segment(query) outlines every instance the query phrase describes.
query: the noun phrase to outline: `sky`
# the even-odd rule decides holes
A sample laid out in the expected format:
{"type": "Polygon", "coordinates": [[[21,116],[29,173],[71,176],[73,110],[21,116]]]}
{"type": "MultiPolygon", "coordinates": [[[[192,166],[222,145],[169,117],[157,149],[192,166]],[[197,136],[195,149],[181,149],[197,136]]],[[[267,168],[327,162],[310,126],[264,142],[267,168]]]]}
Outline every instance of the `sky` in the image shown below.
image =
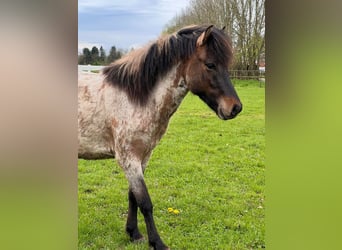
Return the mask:
{"type": "Polygon", "coordinates": [[[78,0],[78,50],[79,54],[85,46],[90,49],[94,46],[103,47],[108,55],[111,46],[116,46],[116,48],[128,50],[133,47],[136,48],[158,38],[168,22],[177,14],[188,5],[190,0],[78,0]]]}

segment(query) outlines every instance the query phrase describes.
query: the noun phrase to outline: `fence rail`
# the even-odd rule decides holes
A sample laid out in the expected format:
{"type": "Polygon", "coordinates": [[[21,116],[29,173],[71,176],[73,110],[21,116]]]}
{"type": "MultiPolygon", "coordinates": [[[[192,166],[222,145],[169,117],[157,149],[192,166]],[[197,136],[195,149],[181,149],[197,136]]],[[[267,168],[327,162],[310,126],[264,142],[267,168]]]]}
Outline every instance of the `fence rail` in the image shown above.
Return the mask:
{"type": "Polygon", "coordinates": [[[105,67],[106,66],[102,66],[88,65],[78,65],[78,71],[84,71],[88,72],[95,71],[99,71],[105,67]]]}
{"type": "MultiPolygon", "coordinates": [[[[265,82],[265,70],[230,70],[230,78],[233,79],[253,79],[257,80],[261,82],[265,82]]],[[[81,71],[85,71],[89,72],[94,71],[99,71],[105,67],[105,66],[84,65],[78,65],[78,70],[81,71]]]]}
{"type": "Polygon", "coordinates": [[[229,71],[230,75],[230,78],[233,79],[255,79],[261,81],[265,81],[265,71],[263,70],[231,70],[229,71]]]}

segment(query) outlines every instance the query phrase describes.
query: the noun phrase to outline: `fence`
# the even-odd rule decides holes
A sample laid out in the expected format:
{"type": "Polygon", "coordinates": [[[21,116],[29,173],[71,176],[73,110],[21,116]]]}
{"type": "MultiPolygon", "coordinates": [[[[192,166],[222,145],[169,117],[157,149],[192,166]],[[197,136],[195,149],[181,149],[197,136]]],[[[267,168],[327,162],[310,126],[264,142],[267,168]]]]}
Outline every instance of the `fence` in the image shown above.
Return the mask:
{"type": "Polygon", "coordinates": [[[78,65],[78,71],[84,71],[88,72],[95,71],[99,71],[106,66],[102,66],[86,65],[78,65]]]}
{"type": "MultiPolygon", "coordinates": [[[[260,83],[261,85],[261,82],[265,82],[265,70],[263,69],[259,69],[261,70],[230,70],[230,78],[233,79],[254,79],[260,81],[260,83]]],[[[85,71],[89,72],[94,71],[99,71],[106,66],[83,65],[78,65],[78,70],[81,71],[85,71]]]]}
{"type": "Polygon", "coordinates": [[[265,81],[265,71],[263,70],[231,70],[229,71],[230,75],[230,78],[235,79],[255,79],[261,81],[265,81]]]}

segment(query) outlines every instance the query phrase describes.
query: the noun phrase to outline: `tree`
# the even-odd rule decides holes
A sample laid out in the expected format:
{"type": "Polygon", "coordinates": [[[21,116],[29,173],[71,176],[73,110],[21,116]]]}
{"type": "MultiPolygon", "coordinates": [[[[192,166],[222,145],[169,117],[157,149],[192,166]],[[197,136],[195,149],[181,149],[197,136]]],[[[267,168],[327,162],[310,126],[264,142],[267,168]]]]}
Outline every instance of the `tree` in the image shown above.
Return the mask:
{"type": "Polygon", "coordinates": [[[91,52],[91,64],[94,65],[99,65],[99,49],[95,46],[93,46],[91,52]]]}
{"type": "Polygon", "coordinates": [[[78,64],[83,65],[89,65],[87,64],[96,65],[106,65],[122,57],[127,51],[121,50],[117,50],[115,46],[112,46],[109,54],[106,58],[106,53],[102,46],[101,46],[99,50],[95,45],[90,51],[88,48],[84,48],[81,55],[78,56],[78,64]]]}
{"type": "Polygon", "coordinates": [[[110,50],[109,54],[107,58],[107,63],[109,63],[113,62],[116,58],[116,47],[114,46],[112,46],[110,50]]]}
{"type": "Polygon", "coordinates": [[[82,55],[79,56],[78,61],[79,64],[84,65],[91,64],[91,53],[89,49],[88,48],[84,48],[82,52],[82,55]]]}
{"type": "Polygon", "coordinates": [[[122,52],[119,50],[118,52],[115,46],[112,46],[109,54],[107,58],[107,63],[109,63],[113,62],[118,59],[122,57],[122,52]]]}
{"type": "Polygon", "coordinates": [[[260,57],[264,52],[265,46],[265,21],[264,0],[232,0],[232,9],[235,17],[233,29],[236,36],[236,43],[238,50],[236,54],[238,59],[237,66],[238,69],[258,69],[260,57]]]}
{"type": "Polygon", "coordinates": [[[101,45],[100,50],[99,64],[104,65],[106,60],[106,55],[105,51],[101,45]]]}

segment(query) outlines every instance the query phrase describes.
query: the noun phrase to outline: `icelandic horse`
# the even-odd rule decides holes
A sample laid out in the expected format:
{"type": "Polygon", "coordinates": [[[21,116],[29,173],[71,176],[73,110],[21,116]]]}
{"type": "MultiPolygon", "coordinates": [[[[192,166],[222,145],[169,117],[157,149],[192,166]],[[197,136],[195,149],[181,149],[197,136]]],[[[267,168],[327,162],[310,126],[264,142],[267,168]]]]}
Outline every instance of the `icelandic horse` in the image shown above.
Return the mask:
{"type": "Polygon", "coordinates": [[[137,213],[138,207],[144,216],[147,229],[149,244],[156,250],[169,249],[162,241],[157,231],[153,217],[153,206],[144,179],[144,171],[153,150],[165,132],[171,117],[189,91],[196,95],[206,103],[223,121],[236,117],[242,111],[242,105],[229,77],[228,67],[232,57],[232,48],[230,39],[223,30],[211,26],[188,26],[171,35],[164,36],[140,49],[135,50],[104,68],[100,74],[90,73],[79,73],[78,126],[79,158],[88,159],[96,159],[115,158],[124,172],[129,184],[129,204],[126,231],[132,241],[137,241],[143,238],[137,227],[137,213]]]}

